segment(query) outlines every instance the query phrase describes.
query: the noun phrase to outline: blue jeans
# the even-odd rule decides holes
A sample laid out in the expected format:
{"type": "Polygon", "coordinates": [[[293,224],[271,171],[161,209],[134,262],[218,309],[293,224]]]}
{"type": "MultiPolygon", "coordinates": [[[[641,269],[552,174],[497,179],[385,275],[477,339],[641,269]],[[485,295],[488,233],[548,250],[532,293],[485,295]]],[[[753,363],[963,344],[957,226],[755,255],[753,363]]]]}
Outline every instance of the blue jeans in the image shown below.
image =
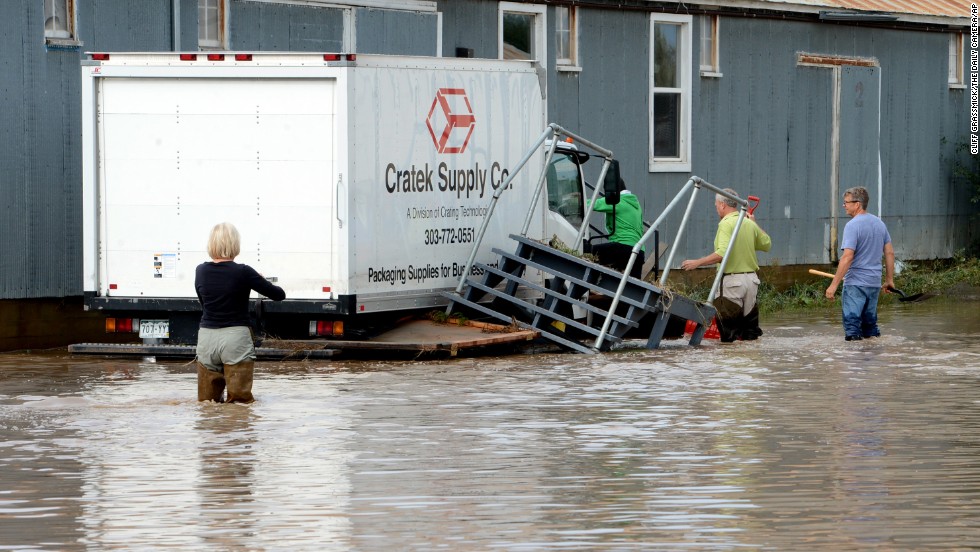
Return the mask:
{"type": "Polygon", "coordinates": [[[880,333],[877,323],[877,304],[880,291],[880,287],[851,286],[844,285],[842,292],[842,312],[843,324],[846,336],[877,337],[880,333]]]}

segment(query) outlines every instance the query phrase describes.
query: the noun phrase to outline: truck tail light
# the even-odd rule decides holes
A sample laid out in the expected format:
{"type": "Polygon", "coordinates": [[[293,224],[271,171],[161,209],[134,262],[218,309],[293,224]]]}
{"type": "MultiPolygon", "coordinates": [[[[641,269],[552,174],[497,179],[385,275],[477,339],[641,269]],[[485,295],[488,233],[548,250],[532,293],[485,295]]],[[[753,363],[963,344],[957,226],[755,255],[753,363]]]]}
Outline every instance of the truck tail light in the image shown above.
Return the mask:
{"type": "Polygon", "coordinates": [[[106,61],[110,59],[110,54],[106,53],[92,53],[90,57],[91,57],[91,60],[102,61],[106,61]]]}
{"type": "Polygon", "coordinates": [[[223,54],[208,54],[207,56],[207,60],[210,61],[224,61],[225,59],[225,55],[223,54]]]}
{"type": "Polygon", "coordinates": [[[341,55],[339,54],[324,54],[323,56],[323,60],[326,61],[340,61],[341,59],[341,55]]]}
{"type": "Polygon", "coordinates": [[[105,329],[106,333],[134,333],[139,331],[139,319],[127,318],[105,318],[105,329]]]}
{"type": "Polygon", "coordinates": [[[253,54],[236,54],[235,57],[235,61],[252,61],[253,56],[251,55],[253,54]]]}
{"type": "Polygon", "coordinates": [[[347,61],[352,61],[350,62],[356,61],[356,54],[346,54],[346,57],[347,61]]]}
{"type": "Polygon", "coordinates": [[[195,54],[180,54],[178,58],[182,61],[196,61],[197,59],[197,55],[195,54]]]}
{"type": "Polygon", "coordinates": [[[329,336],[332,337],[342,337],[344,333],[344,325],[343,321],[321,321],[311,320],[309,324],[309,332],[310,336],[317,337],[329,336]]]}

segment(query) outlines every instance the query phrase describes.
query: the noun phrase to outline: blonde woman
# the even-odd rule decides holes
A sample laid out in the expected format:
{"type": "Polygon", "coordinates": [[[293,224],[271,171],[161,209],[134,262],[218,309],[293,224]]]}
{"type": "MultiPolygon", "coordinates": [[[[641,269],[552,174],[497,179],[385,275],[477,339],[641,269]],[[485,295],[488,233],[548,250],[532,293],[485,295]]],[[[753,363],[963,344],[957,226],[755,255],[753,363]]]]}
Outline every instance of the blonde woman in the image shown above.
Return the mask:
{"type": "Polygon", "coordinates": [[[251,392],[255,354],[249,319],[249,296],[251,289],[277,302],[286,298],[283,289],[269,282],[249,266],[233,262],[240,252],[240,235],[234,225],[226,222],[217,225],[212,229],[208,242],[208,253],[212,261],[203,263],[196,268],[195,288],[203,310],[197,343],[198,401],[233,402],[252,402],[254,398],[251,392]],[[228,399],[222,398],[227,385],[228,399]]]}

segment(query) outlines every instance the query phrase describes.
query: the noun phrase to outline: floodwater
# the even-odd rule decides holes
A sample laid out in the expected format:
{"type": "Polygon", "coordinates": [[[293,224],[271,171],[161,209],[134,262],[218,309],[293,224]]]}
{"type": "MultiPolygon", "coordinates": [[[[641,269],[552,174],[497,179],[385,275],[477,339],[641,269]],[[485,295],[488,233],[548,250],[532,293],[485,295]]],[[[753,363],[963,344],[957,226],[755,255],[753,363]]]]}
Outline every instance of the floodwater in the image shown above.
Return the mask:
{"type": "Polygon", "coordinates": [[[676,342],[659,351],[618,351],[602,355],[548,354],[423,361],[306,361],[257,363],[256,404],[246,405],[197,404],[195,371],[182,362],[68,356],[62,353],[0,355],[0,550],[150,549],[347,550],[670,550],[674,549],[867,550],[968,549],[980,543],[980,303],[938,299],[916,304],[889,303],[880,309],[883,338],[845,344],[835,312],[763,319],[766,335],[758,342],[690,348],[676,342]]]}

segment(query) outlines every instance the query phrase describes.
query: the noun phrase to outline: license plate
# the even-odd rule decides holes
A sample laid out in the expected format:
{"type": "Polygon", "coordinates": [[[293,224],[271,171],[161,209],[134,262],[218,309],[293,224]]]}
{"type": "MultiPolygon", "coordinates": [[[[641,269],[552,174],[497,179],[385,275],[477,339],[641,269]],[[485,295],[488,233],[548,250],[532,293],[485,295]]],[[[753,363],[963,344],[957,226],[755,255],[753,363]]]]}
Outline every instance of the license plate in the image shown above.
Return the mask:
{"type": "Polygon", "coordinates": [[[140,320],[139,335],[140,338],[169,338],[169,320],[148,320],[144,319],[140,320]]]}

